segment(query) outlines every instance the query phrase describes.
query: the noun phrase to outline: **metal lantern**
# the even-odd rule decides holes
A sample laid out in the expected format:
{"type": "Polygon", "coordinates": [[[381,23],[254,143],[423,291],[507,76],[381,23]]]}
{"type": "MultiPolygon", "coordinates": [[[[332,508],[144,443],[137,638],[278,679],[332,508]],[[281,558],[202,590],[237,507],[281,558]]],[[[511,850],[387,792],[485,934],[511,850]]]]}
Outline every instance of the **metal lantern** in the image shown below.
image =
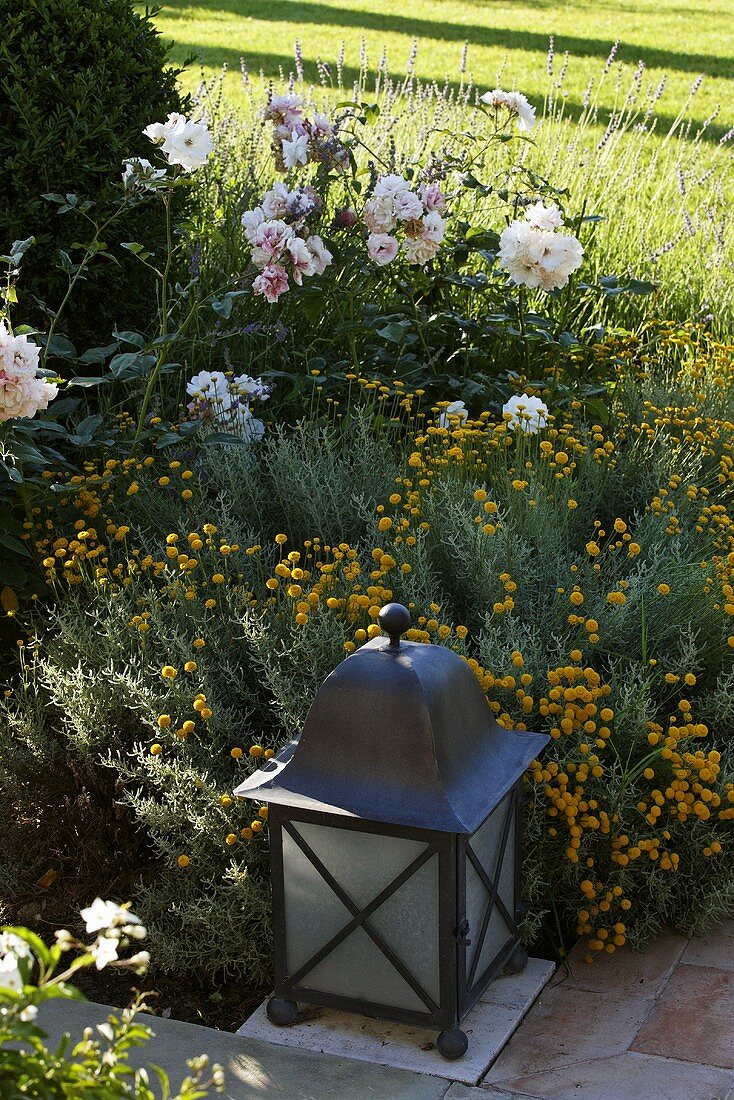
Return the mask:
{"type": "Polygon", "coordinates": [[[521,971],[527,960],[518,931],[520,907],[520,814],[523,772],[548,741],[547,736],[499,728],[475,676],[458,654],[444,647],[400,641],[412,621],[405,607],[392,603],[381,610],[378,622],[389,638],[377,637],[346,659],[324,680],[299,737],[236,789],[237,796],[268,802],[269,811],[275,942],[275,994],[266,1007],[271,1022],[283,1025],[295,1022],[298,1001],[441,1030],[436,1045],[446,1059],[462,1057],[469,1043],[458,1025],[499,971],[521,971]]]}

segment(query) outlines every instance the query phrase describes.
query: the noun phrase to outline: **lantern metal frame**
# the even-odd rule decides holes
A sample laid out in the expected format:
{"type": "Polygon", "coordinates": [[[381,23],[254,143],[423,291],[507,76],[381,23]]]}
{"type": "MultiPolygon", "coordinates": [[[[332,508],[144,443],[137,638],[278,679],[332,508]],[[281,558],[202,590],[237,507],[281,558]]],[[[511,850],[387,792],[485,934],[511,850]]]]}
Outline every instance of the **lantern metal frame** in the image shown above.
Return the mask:
{"type": "MultiPolygon", "coordinates": [[[[472,836],[422,829],[273,804],[269,816],[275,952],[275,997],[294,1003],[298,1002],[452,1032],[475,1004],[490,981],[506,968],[522,969],[526,960],[517,925],[522,912],[520,855],[521,849],[522,790],[520,781],[508,795],[509,802],[495,868],[485,868],[471,846],[472,836]],[[370,916],[434,855],[438,856],[439,1001],[438,1005],[369,921],[370,916]],[[370,901],[360,908],[295,828],[289,827],[300,822],[425,842],[424,850],[370,901]],[[289,974],[287,961],[289,929],[286,918],[283,831],[287,832],[353,917],[293,974],[289,974]],[[357,929],[361,927],[426,1006],[425,1013],[304,987],[299,982],[357,929]],[[480,929],[468,929],[466,914],[466,865],[469,860],[482,881],[489,897],[480,929]],[[509,929],[508,940],[482,973],[476,971],[494,907],[498,907],[509,929]],[[509,913],[499,895],[499,874],[506,858],[514,862],[514,911],[509,913]],[[472,965],[467,963],[468,948],[478,933],[472,965]],[[509,837],[513,819],[515,823],[514,844],[510,850],[509,837]]],[[[487,821],[505,804],[504,800],[488,814],[487,821]]]]}

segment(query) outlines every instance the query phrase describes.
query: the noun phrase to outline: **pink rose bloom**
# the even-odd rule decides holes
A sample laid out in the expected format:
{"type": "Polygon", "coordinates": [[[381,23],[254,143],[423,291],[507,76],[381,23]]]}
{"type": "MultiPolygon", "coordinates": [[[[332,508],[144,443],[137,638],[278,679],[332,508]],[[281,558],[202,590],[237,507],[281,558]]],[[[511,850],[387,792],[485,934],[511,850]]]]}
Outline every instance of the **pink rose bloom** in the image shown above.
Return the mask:
{"type": "Polygon", "coordinates": [[[286,271],[282,266],[269,264],[255,280],[252,285],[255,294],[264,296],[268,302],[273,303],[277,302],[280,296],[289,290],[288,276],[286,271]]]}
{"type": "Polygon", "coordinates": [[[263,113],[263,117],[286,127],[290,133],[293,129],[302,124],[301,114],[304,103],[302,96],[292,93],[273,96],[263,113]]]}
{"type": "Polygon", "coordinates": [[[305,243],[311,255],[315,275],[321,275],[325,270],[333,261],[333,256],[330,252],[324,245],[319,235],[313,235],[308,237],[305,243]]]}
{"type": "Polygon", "coordinates": [[[442,215],[445,212],[447,205],[446,197],[439,184],[434,182],[425,186],[422,191],[421,196],[424,206],[427,211],[435,211],[442,215]]]}
{"type": "Polygon", "coordinates": [[[312,254],[304,240],[300,237],[294,236],[287,242],[286,251],[293,267],[293,277],[298,286],[302,285],[302,280],[304,276],[308,277],[314,274],[315,270],[312,254]]]}
{"type": "Polygon", "coordinates": [[[280,219],[262,222],[256,229],[253,236],[253,244],[252,259],[256,266],[262,268],[268,264],[279,259],[287,243],[293,235],[293,228],[280,219]]]}
{"type": "Polygon", "coordinates": [[[423,215],[423,206],[421,200],[412,191],[404,190],[395,194],[393,200],[395,218],[404,221],[419,218],[423,215]]]}
{"type": "Polygon", "coordinates": [[[435,242],[437,244],[443,241],[445,235],[446,221],[437,211],[433,210],[426,214],[423,220],[422,236],[424,240],[435,242]]]}
{"type": "Polygon", "coordinates": [[[381,233],[372,233],[367,240],[367,249],[370,259],[379,266],[384,266],[392,262],[397,254],[399,246],[397,240],[389,234],[381,233]]]}

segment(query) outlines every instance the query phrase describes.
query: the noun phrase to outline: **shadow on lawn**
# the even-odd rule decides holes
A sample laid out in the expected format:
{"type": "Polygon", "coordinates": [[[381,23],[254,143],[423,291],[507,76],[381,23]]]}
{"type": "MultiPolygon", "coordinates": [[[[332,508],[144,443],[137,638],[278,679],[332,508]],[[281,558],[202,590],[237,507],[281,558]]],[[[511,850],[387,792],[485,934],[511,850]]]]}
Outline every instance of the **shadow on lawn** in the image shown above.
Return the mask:
{"type": "MultiPolygon", "coordinates": [[[[494,46],[514,50],[546,52],[549,39],[546,33],[512,29],[491,25],[492,11],[488,8],[488,25],[445,23],[405,15],[334,7],[325,4],[287,0],[212,0],[211,4],[201,5],[204,14],[229,13],[235,17],[277,22],[300,23],[304,25],[326,25],[403,34],[420,39],[469,42],[470,46],[494,46]]],[[[648,67],[675,70],[724,78],[734,78],[734,58],[684,52],[640,46],[622,42],[616,59],[635,65],[641,56],[648,67]]],[[[556,54],[568,50],[572,56],[590,56],[605,60],[612,44],[609,39],[588,38],[562,34],[555,37],[556,54]]],[[[174,0],[166,6],[166,18],[192,19],[191,0],[174,0]]]]}
{"type": "MultiPolygon", "coordinates": [[[[293,56],[260,53],[246,54],[233,48],[211,47],[205,48],[178,39],[176,47],[181,56],[193,54],[204,64],[217,68],[224,64],[235,73],[240,67],[240,59],[244,56],[250,76],[254,76],[261,71],[265,77],[278,78],[282,73],[286,80],[295,67],[293,56]]],[[[730,129],[730,122],[726,119],[724,123],[713,123],[706,130],[701,139],[708,144],[717,143],[730,129]]],[[[569,97],[565,100],[564,109],[565,116],[576,122],[583,112],[582,102],[569,97]]],[[[344,65],[342,70],[344,88],[348,92],[360,76],[360,70],[355,66],[344,65]]],[[[315,62],[303,60],[304,80],[308,83],[320,84],[320,79],[315,62]]],[[[657,121],[656,130],[661,135],[666,134],[674,121],[674,116],[655,112],[657,121]]],[[[599,128],[605,127],[610,119],[611,111],[601,106],[598,110],[599,128]]],[[[457,92],[460,86],[458,81],[439,80],[434,81],[439,88],[447,87],[457,92]]],[[[542,110],[542,96],[528,96],[538,110],[542,110]]],[[[695,135],[700,124],[694,120],[691,126],[691,136],[695,135]]],[[[336,65],[332,63],[329,68],[336,80],[336,65]]],[[[402,76],[394,74],[393,78],[399,83],[402,76]]],[[[421,84],[435,83],[421,78],[421,84]]],[[[369,99],[369,89],[365,94],[369,99]]]]}

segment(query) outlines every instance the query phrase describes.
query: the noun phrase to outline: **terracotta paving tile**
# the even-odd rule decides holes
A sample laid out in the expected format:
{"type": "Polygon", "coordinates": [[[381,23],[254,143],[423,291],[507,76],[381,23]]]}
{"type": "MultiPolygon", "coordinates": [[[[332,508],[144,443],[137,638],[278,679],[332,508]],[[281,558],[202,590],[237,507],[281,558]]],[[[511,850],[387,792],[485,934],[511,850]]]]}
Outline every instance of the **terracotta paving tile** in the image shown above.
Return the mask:
{"type": "Polygon", "coordinates": [[[649,998],[654,997],[672,972],[688,943],[684,937],[670,933],[659,937],[640,952],[627,947],[616,951],[613,955],[599,955],[591,966],[582,960],[586,950],[582,941],[569,953],[567,961],[572,974],[567,974],[564,968],[560,968],[552,981],[552,985],[607,993],[616,996],[649,998]]]}
{"type": "Polygon", "coordinates": [[[734,984],[730,971],[709,967],[681,964],[674,973],[632,1045],[634,1051],[708,1065],[734,1069],[734,984]]]}
{"type": "Polygon", "coordinates": [[[486,1083],[501,1083],[506,1089],[508,1080],[590,1059],[620,1054],[626,1051],[652,1008],[652,1001],[639,998],[621,998],[577,988],[556,987],[545,992],[536,1003],[515,1035],[491,1068],[485,1079],[486,1083]]]}
{"type": "Polygon", "coordinates": [[[508,1090],[510,1096],[527,1096],[551,1100],[673,1100],[727,1100],[734,1078],[729,1071],[708,1066],[704,1066],[636,1053],[625,1053],[611,1058],[602,1058],[504,1082],[502,1087],[508,1090]]]}
{"type": "Polygon", "coordinates": [[[681,963],[717,968],[729,971],[734,971],[734,921],[730,934],[722,929],[716,929],[705,936],[693,939],[686,948],[681,959],[681,963]]]}

